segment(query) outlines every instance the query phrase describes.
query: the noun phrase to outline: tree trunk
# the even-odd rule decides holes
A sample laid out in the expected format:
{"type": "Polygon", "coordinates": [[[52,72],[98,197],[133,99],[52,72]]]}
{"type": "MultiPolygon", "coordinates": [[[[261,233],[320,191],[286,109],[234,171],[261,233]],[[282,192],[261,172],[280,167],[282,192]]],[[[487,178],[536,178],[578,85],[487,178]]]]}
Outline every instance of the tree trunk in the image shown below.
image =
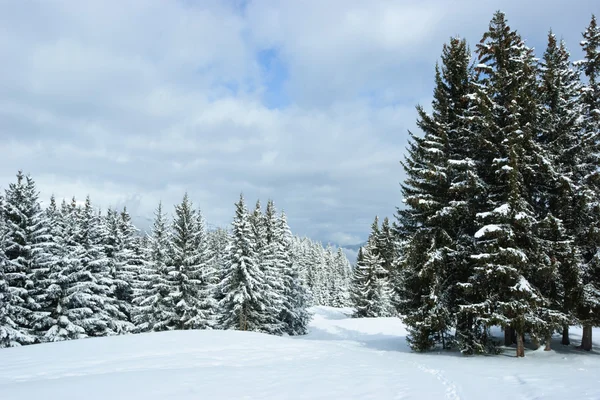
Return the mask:
{"type": "Polygon", "coordinates": [[[561,345],[570,345],[569,332],[569,327],[568,325],[564,325],[563,328],[561,345]]]}
{"type": "Polygon", "coordinates": [[[519,357],[524,357],[525,355],[524,340],[524,336],[522,333],[518,333],[517,336],[517,343],[516,356],[519,357]]]}
{"type": "Polygon", "coordinates": [[[504,345],[507,346],[511,346],[513,343],[513,330],[510,326],[506,326],[504,330],[504,345]]]}
{"type": "Polygon", "coordinates": [[[552,335],[550,334],[549,333],[546,337],[545,347],[544,351],[551,351],[551,341],[552,335]]]}
{"type": "Polygon", "coordinates": [[[580,344],[579,348],[586,351],[591,351],[592,349],[592,326],[590,325],[584,325],[583,329],[583,333],[581,345],[580,344]]]}

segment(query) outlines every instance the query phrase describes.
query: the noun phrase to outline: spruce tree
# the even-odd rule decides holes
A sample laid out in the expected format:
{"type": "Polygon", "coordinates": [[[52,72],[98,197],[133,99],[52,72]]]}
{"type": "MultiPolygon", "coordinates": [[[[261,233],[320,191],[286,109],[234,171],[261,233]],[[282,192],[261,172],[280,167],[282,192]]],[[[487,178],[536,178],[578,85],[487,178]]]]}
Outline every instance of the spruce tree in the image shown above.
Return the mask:
{"type": "MultiPolygon", "coordinates": [[[[19,308],[15,309],[15,304],[18,304],[9,285],[6,275],[9,270],[9,261],[6,255],[6,237],[7,231],[4,223],[4,219],[0,217],[0,348],[13,347],[17,347],[26,344],[31,343],[32,339],[30,335],[22,333],[18,326],[13,320],[13,316],[19,312],[19,308]]],[[[0,216],[5,215],[2,211],[4,208],[3,199],[0,195],[0,216]]]]}
{"type": "MultiPolygon", "coordinates": [[[[422,137],[412,134],[407,156],[402,164],[408,177],[402,187],[406,209],[398,209],[396,230],[401,247],[402,256],[398,261],[397,276],[392,277],[397,283],[397,307],[411,331],[411,345],[414,350],[424,351],[438,343],[446,347],[449,337],[449,332],[455,323],[452,316],[457,306],[461,288],[458,283],[470,276],[469,244],[473,241],[467,237],[473,229],[468,223],[472,210],[473,194],[480,183],[478,176],[473,173],[472,144],[467,117],[472,93],[470,58],[469,49],[464,40],[453,38],[443,49],[441,67],[436,65],[434,98],[430,115],[421,106],[417,107],[419,118],[416,124],[425,133],[422,137]]],[[[471,328],[462,324],[457,329],[459,335],[471,328]]]]}
{"type": "Polygon", "coordinates": [[[195,245],[197,253],[198,277],[199,282],[197,290],[198,301],[197,304],[198,310],[197,327],[203,329],[212,328],[216,325],[216,321],[218,310],[218,305],[215,296],[219,277],[213,261],[214,255],[210,247],[209,237],[207,231],[206,223],[200,210],[196,211],[196,243],[195,245]]]}
{"type": "Polygon", "coordinates": [[[172,228],[172,240],[169,273],[174,282],[174,290],[171,294],[178,320],[176,329],[196,329],[206,327],[207,317],[200,308],[198,290],[201,284],[200,267],[199,263],[200,259],[198,244],[198,226],[196,213],[186,192],[181,203],[175,207],[175,213],[172,228]]]}
{"type": "Polygon", "coordinates": [[[228,258],[225,268],[225,277],[221,284],[221,291],[226,296],[220,301],[221,311],[220,326],[224,329],[246,330],[264,332],[265,311],[268,307],[269,300],[264,275],[257,264],[256,241],[253,228],[243,196],[240,196],[240,200],[236,204],[236,212],[232,224],[231,241],[228,258]]]}
{"type": "Polygon", "coordinates": [[[118,302],[114,296],[114,290],[115,286],[113,265],[107,255],[107,232],[105,220],[100,213],[95,211],[88,195],[83,207],[78,207],[74,198],[69,206],[64,202],[61,209],[65,223],[65,245],[71,258],[77,261],[78,265],[73,266],[79,276],[73,297],[73,307],[80,310],[76,325],[84,327],[86,335],[94,337],[111,335],[123,333],[130,325],[118,302]]]}
{"type": "Polygon", "coordinates": [[[258,259],[261,271],[263,272],[268,293],[271,300],[269,310],[265,310],[269,315],[270,321],[265,325],[265,329],[272,334],[282,334],[285,329],[285,325],[280,318],[283,311],[285,299],[285,287],[284,282],[286,270],[288,267],[289,257],[284,246],[281,228],[273,200],[269,200],[264,215],[259,219],[257,218],[258,223],[262,225],[259,229],[255,229],[255,234],[263,235],[263,239],[257,239],[257,248],[262,248],[261,254],[258,259]]]}
{"type": "Polygon", "coordinates": [[[44,265],[48,272],[40,283],[40,288],[43,294],[42,300],[47,316],[37,324],[41,341],[50,342],[77,339],[86,337],[85,324],[80,323],[83,318],[92,316],[92,309],[78,307],[77,298],[79,293],[78,282],[87,278],[78,259],[74,258],[74,254],[69,251],[67,235],[72,232],[67,228],[64,214],[58,208],[54,197],[52,197],[49,206],[45,211],[49,225],[51,240],[51,246],[48,252],[48,257],[44,265]]]}
{"type": "Polygon", "coordinates": [[[583,295],[577,314],[583,326],[583,335],[580,348],[589,351],[592,347],[592,327],[600,325],[600,248],[600,204],[597,199],[600,193],[600,175],[597,168],[600,162],[600,29],[596,19],[593,15],[590,23],[583,35],[584,40],[580,43],[586,57],[577,64],[587,79],[587,84],[583,86],[582,94],[583,136],[582,141],[586,151],[580,163],[580,169],[583,176],[580,191],[580,204],[585,211],[577,235],[577,242],[581,251],[584,262],[581,273],[583,284],[583,295]]]}
{"type": "Polygon", "coordinates": [[[375,243],[372,239],[361,251],[361,262],[356,265],[354,272],[352,281],[351,298],[355,312],[353,316],[358,318],[373,317],[387,317],[392,315],[391,291],[382,260],[377,251],[375,243]]]}
{"type": "Polygon", "coordinates": [[[484,331],[480,343],[483,347],[488,343],[486,330],[493,325],[500,325],[508,332],[515,330],[517,337],[517,356],[524,356],[523,333],[538,330],[541,322],[537,316],[540,297],[535,287],[530,284],[530,279],[536,275],[542,262],[541,247],[534,232],[537,221],[536,202],[544,194],[539,192],[541,186],[540,173],[548,167],[546,154],[535,140],[537,126],[536,65],[531,49],[527,48],[519,35],[509,27],[503,13],[497,11],[477,48],[479,83],[478,96],[480,139],[488,144],[488,149],[484,152],[479,173],[486,185],[486,200],[478,217],[479,229],[474,236],[477,241],[477,253],[472,256],[477,263],[467,284],[473,297],[472,302],[462,308],[473,315],[484,331]]]}
{"type": "MultiPolygon", "coordinates": [[[[549,336],[556,328],[556,324],[562,322],[563,344],[569,345],[569,324],[576,324],[576,305],[580,302],[581,288],[580,266],[582,262],[579,250],[575,239],[583,214],[580,198],[582,191],[583,177],[579,170],[585,150],[581,146],[581,112],[580,95],[581,87],[578,74],[570,65],[569,54],[563,41],[559,43],[551,31],[548,36],[548,45],[541,64],[539,92],[540,102],[540,129],[539,140],[548,153],[551,166],[547,171],[543,206],[539,213],[545,216],[538,228],[546,256],[543,271],[537,274],[534,284],[539,287],[547,303],[552,304],[550,309],[544,307],[543,318],[549,323],[544,336],[549,336]]],[[[551,339],[546,338],[547,350],[551,339]]]]}
{"type": "Polygon", "coordinates": [[[134,300],[136,307],[134,314],[134,322],[138,331],[162,331],[176,328],[178,319],[171,295],[174,291],[174,283],[169,274],[170,240],[170,234],[167,224],[167,218],[162,209],[162,203],[159,204],[155,212],[155,216],[148,242],[147,255],[148,262],[145,267],[138,294],[134,300]]]}
{"type": "Polygon", "coordinates": [[[290,335],[302,335],[307,333],[311,315],[308,310],[309,295],[307,291],[301,282],[298,271],[299,264],[294,261],[292,251],[292,234],[288,224],[286,215],[282,212],[279,218],[275,236],[280,250],[279,262],[283,275],[283,298],[280,319],[283,323],[284,332],[290,335]]]}
{"type": "Polygon", "coordinates": [[[43,213],[39,204],[37,190],[33,179],[19,171],[17,175],[17,183],[11,183],[5,191],[3,215],[5,229],[4,240],[4,253],[7,260],[4,273],[5,279],[11,293],[12,304],[10,308],[12,313],[9,317],[20,332],[19,338],[22,344],[29,344],[36,341],[35,332],[36,325],[43,316],[42,306],[38,301],[38,285],[40,264],[39,253],[45,245],[46,237],[46,228],[42,222],[43,213]]]}

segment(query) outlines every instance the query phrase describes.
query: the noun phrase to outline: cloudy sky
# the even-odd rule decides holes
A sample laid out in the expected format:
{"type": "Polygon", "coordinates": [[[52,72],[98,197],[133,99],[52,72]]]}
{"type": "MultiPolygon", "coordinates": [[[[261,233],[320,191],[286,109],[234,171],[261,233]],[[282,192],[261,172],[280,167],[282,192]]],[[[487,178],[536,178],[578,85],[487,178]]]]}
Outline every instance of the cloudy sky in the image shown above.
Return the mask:
{"type": "Polygon", "coordinates": [[[364,241],[374,215],[391,215],[401,202],[399,184],[403,176],[399,161],[403,155],[408,129],[414,129],[415,104],[430,102],[434,64],[445,41],[456,34],[467,38],[474,48],[496,8],[506,12],[510,23],[542,54],[549,27],[566,40],[575,58],[582,58],[578,43],[593,11],[600,12],[597,0],[491,1],[296,0],[292,1],[245,0],[29,1],[0,0],[0,187],[6,187],[18,169],[31,173],[38,183],[43,199],[90,195],[97,207],[126,206],[139,221],[150,216],[160,199],[171,208],[187,191],[213,225],[229,224],[240,192],[251,202],[271,198],[287,212],[294,233],[347,245],[364,241]]]}

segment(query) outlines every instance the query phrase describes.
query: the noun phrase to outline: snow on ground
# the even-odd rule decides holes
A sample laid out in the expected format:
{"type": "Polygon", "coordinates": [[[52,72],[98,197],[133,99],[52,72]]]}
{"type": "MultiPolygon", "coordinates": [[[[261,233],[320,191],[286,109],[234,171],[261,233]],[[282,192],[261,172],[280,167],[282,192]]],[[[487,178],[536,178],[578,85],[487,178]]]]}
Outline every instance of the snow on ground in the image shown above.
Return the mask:
{"type": "MultiPolygon", "coordinates": [[[[229,331],[181,331],[89,339],[0,350],[0,400],[59,400],[214,399],[475,399],[600,399],[600,350],[585,353],[555,344],[555,352],[529,351],[524,359],[514,359],[513,351],[501,356],[463,357],[454,353],[411,354],[405,340],[406,332],[398,318],[351,319],[346,316],[351,310],[317,307],[309,335],[302,337],[276,337],[256,333],[229,331]]],[[[574,328],[572,338],[579,338],[580,332],[574,328]]],[[[598,344],[600,329],[594,332],[598,344]]]]}

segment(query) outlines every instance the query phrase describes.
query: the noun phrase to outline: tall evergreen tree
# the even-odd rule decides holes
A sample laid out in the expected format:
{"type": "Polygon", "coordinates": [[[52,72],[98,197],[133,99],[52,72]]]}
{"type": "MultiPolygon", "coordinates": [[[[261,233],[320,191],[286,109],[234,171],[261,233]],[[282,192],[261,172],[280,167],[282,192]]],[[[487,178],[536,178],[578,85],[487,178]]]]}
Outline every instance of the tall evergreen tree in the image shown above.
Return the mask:
{"type": "Polygon", "coordinates": [[[220,324],[222,328],[227,329],[258,331],[264,331],[263,325],[269,300],[264,275],[256,261],[256,241],[253,228],[243,196],[240,196],[240,200],[236,204],[236,213],[232,225],[231,241],[229,254],[225,269],[225,278],[221,283],[221,291],[226,295],[221,301],[221,317],[220,324]]]}
{"type": "MultiPolygon", "coordinates": [[[[17,324],[13,321],[13,317],[19,312],[19,308],[14,309],[15,304],[18,304],[13,297],[13,292],[9,286],[6,274],[9,270],[9,261],[6,255],[5,243],[7,231],[4,223],[4,219],[0,217],[0,348],[11,347],[16,347],[29,343],[33,340],[30,335],[22,333],[17,324]]],[[[4,215],[3,210],[4,208],[3,199],[0,195],[0,216],[4,215]]]]}
{"type": "Polygon", "coordinates": [[[280,318],[284,326],[284,332],[290,335],[302,335],[307,333],[311,315],[308,310],[309,297],[307,292],[300,279],[298,271],[298,263],[295,263],[292,256],[292,234],[288,224],[286,215],[282,212],[278,220],[275,237],[279,245],[280,255],[280,259],[279,263],[283,273],[283,301],[280,318]]]}
{"type": "Polygon", "coordinates": [[[581,163],[583,176],[580,192],[580,200],[586,211],[577,236],[577,241],[580,247],[584,263],[581,274],[583,282],[583,294],[582,301],[578,309],[578,315],[583,327],[583,336],[580,348],[590,351],[592,347],[592,327],[600,325],[600,204],[597,199],[600,194],[600,175],[598,168],[600,161],[600,29],[596,19],[593,15],[590,23],[583,35],[584,39],[581,43],[585,58],[577,64],[587,79],[587,83],[582,89],[583,140],[586,152],[581,163]]]}
{"type": "MultiPolygon", "coordinates": [[[[396,227],[400,240],[402,257],[399,261],[397,281],[398,289],[398,309],[411,329],[411,346],[417,350],[425,350],[437,343],[446,345],[450,330],[454,324],[450,307],[459,303],[454,300],[460,292],[458,283],[469,275],[471,261],[467,259],[470,253],[468,234],[474,229],[468,224],[468,216],[473,213],[472,206],[473,196],[480,184],[477,174],[472,171],[475,163],[472,158],[473,139],[469,137],[468,111],[472,94],[472,72],[470,66],[470,54],[466,41],[453,37],[443,49],[441,66],[436,66],[435,88],[431,114],[426,113],[422,106],[417,107],[419,118],[417,124],[424,134],[423,138],[412,134],[407,157],[402,164],[408,177],[402,187],[406,208],[397,212],[398,223],[396,227]]],[[[461,325],[457,329],[459,334],[470,327],[461,325]]]]}
{"type": "MultiPolygon", "coordinates": [[[[544,270],[536,274],[535,285],[539,287],[551,309],[544,307],[545,320],[550,324],[545,336],[551,335],[554,326],[562,321],[563,338],[562,343],[567,346],[570,342],[568,333],[569,325],[577,322],[575,310],[581,296],[580,266],[582,262],[578,248],[574,240],[582,217],[581,196],[582,175],[579,170],[585,150],[581,146],[581,118],[580,91],[581,87],[578,74],[571,67],[568,53],[564,41],[559,43],[551,31],[548,36],[548,45],[541,64],[539,92],[540,102],[540,130],[539,141],[548,152],[551,166],[547,171],[543,206],[540,211],[545,217],[539,227],[539,235],[542,239],[546,257],[544,270]]],[[[549,349],[550,341],[548,337],[546,343],[549,349]]]]}
{"type": "Polygon", "coordinates": [[[17,175],[17,183],[11,183],[5,191],[3,215],[5,229],[4,244],[4,251],[7,262],[4,273],[5,279],[11,293],[12,304],[10,309],[13,313],[9,317],[16,325],[21,333],[19,337],[23,344],[28,344],[35,341],[35,325],[43,315],[42,306],[38,302],[37,291],[40,265],[38,255],[46,239],[46,229],[41,218],[43,214],[38,199],[38,193],[33,179],[19,171],[17,175]]]}
{"type": "Polygon", "coordinates": [[[52,342],[86,337],[85,324],[81,324],[82,317],[91,317],[92,310],[78,307],[77,298],[79,291],[78,282],[87,278],[78,259],[74,258],[74,254],[69,251],[67,235],[71,232],[66,225],[65,216],[58,208],[54,197],[52,197],[46,212],[51,239],[51,246],[48,252],[48,257],[43,265],[48,271],[44,280],[39,282],[42,293],[42,304],[47,314],[45,318],[39,322],[37,329],[42,341],[52,342]]]}
{"type": "Polygon", "coordinates": [[[361,262],[355,267],[352,281],[351,298],[355,311],[354,316],[359,318],[370,317],[387,317],[392,315],[391,290],[381,258],[376,248],[374,240],[370,240],[361,252],[362,258],[361,262]]]}
{"type": "Polygon", "coordinates": [[[196,213],[187,194],[186,193],[181,203],[175,207],[175,214],[172,227],[171,264],[169,273],[174,282],[174,291],[171,295],[178,318],[178,324],[177,329],[193,329],[204,328],[207,323],[207,318],[200,308],[198,290],[201,284],[198,241],[199,234],[196,213]]]}
{"type": "Polygon", "coordinates": [[[170,234],[167,224],[167,218],[162,209],[162,203],[159,204],[155,212],[155,216],[148,242],[147,255],[148,262],[145,267],[142,280],[138,294],[134,301],[135,306],[134,321],[138,331],[162,331],[172,329],[178,326],[178,318],[171,295],[174,291],[174,283],[169,274],[170,257],[170,234]]]}
{"type": "MultiPolygon", "coordinates": [[[[488,151],[481,152],[480,174],[486,185],[486,200],[478,217],[480,229],[475,234],[478,254],[472,256],[477,262],[473,275],[466,283],[474,296],[473,301],[462,308],[473,314],[484,330],[493,325],[500,325],[508,332],[515,329],[517,337],[517,356],[524,356],[523,334],[538,329],[541,322],[537,316],[537,309],[540,304],[540,296],[529,281],[539,270],[542,260],[534,229],[537,222],[536,201],[543,195],[540,191],[540,173],[549,166],[544,150],[535,141],[537,129],[536,64],[531,49],[527,48],[519,35],[509,27],[503,13],[497,11],[477,48],[479,81],[478,97],[480,138],[488,145],[488,151]]],[[[482,345],[486,343],[484,331],[482,345]]]]}

